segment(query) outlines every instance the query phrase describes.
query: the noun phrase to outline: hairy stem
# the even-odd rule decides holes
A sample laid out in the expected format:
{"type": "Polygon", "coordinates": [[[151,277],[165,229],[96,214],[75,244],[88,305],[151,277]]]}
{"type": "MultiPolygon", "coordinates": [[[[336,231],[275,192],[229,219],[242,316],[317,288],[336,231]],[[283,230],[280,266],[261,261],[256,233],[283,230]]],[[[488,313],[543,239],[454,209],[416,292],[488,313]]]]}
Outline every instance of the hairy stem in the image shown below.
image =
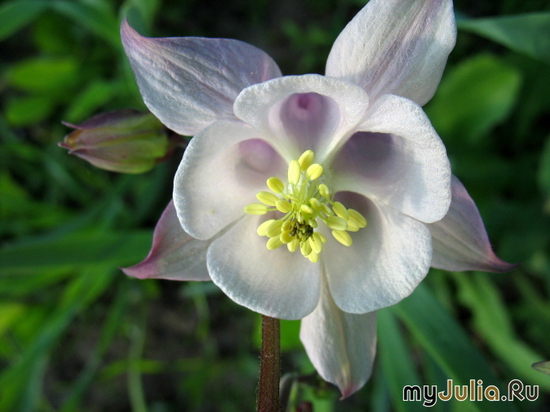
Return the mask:
{"type": "Polygon", "coordinates": [[[262,315],[262,342],[260,372],[257,407],[257,412],[279,412],[279,393],[280,371],[280,320],[262,315]]]}

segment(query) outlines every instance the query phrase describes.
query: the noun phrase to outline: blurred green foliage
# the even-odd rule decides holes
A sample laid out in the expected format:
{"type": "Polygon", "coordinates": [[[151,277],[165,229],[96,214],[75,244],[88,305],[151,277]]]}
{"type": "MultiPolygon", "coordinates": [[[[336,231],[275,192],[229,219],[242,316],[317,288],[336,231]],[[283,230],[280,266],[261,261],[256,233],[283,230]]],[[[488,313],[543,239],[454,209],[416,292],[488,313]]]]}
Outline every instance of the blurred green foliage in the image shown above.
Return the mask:
{"type": "MultiPolygon", "coordinates": [[[[56,147],[68,131],[59,121],[77,123],[107,110],[144,107],[119,41],[118,24],[125,15],[142,33],[157,36],[204,36],[237,38],[259,46],[275,58],[286,75],[322,71],[332,42],[350,18],[363,6],[364,0],[253,0],[73,0],[12,0],[0,4],[0,137],[0,411],[240,411],[253,409],[258,362],[258,316],[231,302],[213,284],[128,280],[116,267],[134,264],[147,254],[155,221],[170,198],[172,178],[179,156],[141,176],[116,175],[95,168],[56,147]]],[[[445,142],[455,172],[478,204],[495,249],[502,259],[524,264],[510,274],[448,273],[434,269],[413,296],[379,314],[379,353],[371,382],[357,394],[339,404],[334,389],[309,375],[314,371],[299,341],[299,322],[282,322],[283,371],[291,384],[291,401],[295,404],[311,401],[316,411],[407,411],[421,409],[420,403],[402,401],[402,387],[409,384],[436,384],[442,389],[450,377],[459,385],[478,378],[503,390],[514,377],[530,385],[540,385],[541,395],[537,402],[438,402],[435,411],[543,411],[550,401],[550,377],[530,367],[531,363],[550,359],[550,120],[550,2],[541,0],[489,2],[455,0],[460,34],[439,90],[425,109],[445,142]]]]}

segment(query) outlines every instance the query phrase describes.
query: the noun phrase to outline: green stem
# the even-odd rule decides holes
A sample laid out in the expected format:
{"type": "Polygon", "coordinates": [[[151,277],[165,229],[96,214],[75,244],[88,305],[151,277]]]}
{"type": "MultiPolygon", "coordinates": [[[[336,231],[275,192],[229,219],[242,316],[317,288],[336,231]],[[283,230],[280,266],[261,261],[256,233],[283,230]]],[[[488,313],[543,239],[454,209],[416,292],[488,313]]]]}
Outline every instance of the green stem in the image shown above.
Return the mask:
{"type": "Polygon", "coordinates": [[[279,397],[280,365],[281,358],[280,349],[280,320],[262,315],[262,345],[261,354],[260,375],[257,406],[257,412],[279,412],[279,397]]]}

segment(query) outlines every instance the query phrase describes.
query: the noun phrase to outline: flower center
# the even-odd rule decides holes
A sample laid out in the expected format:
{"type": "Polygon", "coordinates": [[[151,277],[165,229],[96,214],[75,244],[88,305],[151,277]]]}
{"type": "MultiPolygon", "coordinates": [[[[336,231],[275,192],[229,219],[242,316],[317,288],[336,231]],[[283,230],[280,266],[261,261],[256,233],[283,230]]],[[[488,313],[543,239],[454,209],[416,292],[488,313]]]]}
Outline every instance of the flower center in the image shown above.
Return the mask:
{"type": "Polygon", "coordinates": [[[272,211],[278,211],[284,214],[280,219],[269,219],[262,223],[257,230],[258,235],[269,237],[266,245],[269,250],[273,250],[285,244],[290,252],[294,252],[299,248],[302,254],[314,263],[318,261],[323,245],[327,240],[324,235],[316,231],[320,222],[324,223],[332,232],[333,237],[344,246],[352,246],[352,238],[348,232],[355,232],[365,227],[367,223],[364,217],[354,209],[347,209],[342,203],[335,201],[329,187],[325,184],[326,176],[322,165],[313,163],[315,156],[313,150],[307,150],[296,160],[291,161],[288,168],[288,181],[285,185],[278,177],[270,177],[266,182],[270,191],[259,191],[255,197],[262,203],[255,203],[245,206],[244,210],[247,214],[256,215],[262,215],[272,211]]]}

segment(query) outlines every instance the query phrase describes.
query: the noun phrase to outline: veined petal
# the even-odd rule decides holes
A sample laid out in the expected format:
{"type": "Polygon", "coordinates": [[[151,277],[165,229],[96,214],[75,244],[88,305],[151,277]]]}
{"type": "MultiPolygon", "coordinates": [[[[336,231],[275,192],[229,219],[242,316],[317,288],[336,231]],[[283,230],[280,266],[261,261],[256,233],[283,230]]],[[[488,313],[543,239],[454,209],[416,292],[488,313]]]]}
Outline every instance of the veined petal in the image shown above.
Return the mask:
{"type": "Polygon", "coordinates": [[[395,304],[410,294],[428,273],[432,254],[431,235],[426,225],[401,213],[390,207],[375,203],[358,194],[346,192],[337,195],[337,200],[361,213],[367,219],[367,226],[355,233],[350,233],[353,240],[353,247],[344,247],[327,236],[328,241],[323,250],[325,268],[331,293],[337,306],[345,312],[361,314],[374,311],[395,304]]]}
{"type": "Polygon", "coordinates": [[[321,292],[321,299],[316,309],[302,320],[301,325],[300,336],[310,360],[323,379],[338,386],[342,394],[342,399],[351,395],[362,387],[371,375],[376,349],[376,312],[359,315],[344,312],[337,307],[330,294],[325,279],[321,292]]]}
{"type": "Polygon", "coordinates": [[[334,171],[334,188],[340,191],[353,191],[388,205],[422,222],[431,223],[442,219],[447,212],[451,199],[451,190],[450,186],[451,170],[444,145],[420,107],[410,100],[392,95],[385,95],[376,101],[375,105],[369,110],[365,122],[357,127],[359,131],[348,140],[337,155],[332,166],[334,171]]]}
{"type": "Polygon", "coordinates": [[[432,266],[438,268],[451,271],[478,270],[492,272],[505,272],[513,269],[519,265],[504,262],[495,255],[492,249],[478,209],[462,184],[454,175],[452,181],[452,202],[448,213],[443,219],[428,226],[432,236],[433,249],[432,266]]]}
{"type": "Polygon", "coordinates": [[[286,172],[286,164],[274,149],[266,142],[260,139],[256,131],[241,122],[220,121],[213,124],[192,139],[185,152],[175,177],[173,197],[178,216],[185,231],[195,238],[207,240],[243,215],[245,206],[256,201],[255,194],[266,188],[266,180],[272,176],[284,176],[286,172]]]}
{"type": "Polygon", "coordinates": [[[241,91],[248,86],[282,75],[275,62],[265,53],[252,45],[236,40],[187,37],[179,38],[148,38],[139,35],[125,20],[121,27],[121,38],[145,103],[148,107],[166,126],[182,135],[194,135],[214,121],[225,118],[234,118],[232,108],[234,100],[241,91]]]}
{"type": "Polygon", "coordinates": [[[141,279],[150,278],[155,278],[186,281],[204,281],[211,280],[206,267],[206,251],[212,240],[202,241],[192,238],[183,230],[177,217],[172,200],[161,216],[155,228],[152,247],[147,257],[137,265],[122,269],[125,274],[141,279]]]}
{"type": "Polygon", "coordinates": [[[252,310],[268,316],[284,319],[301,319],[313,311],[318,303],[320,291],[320,265],[311,263],[299,253],[290,253],[285,246],[271,251],[266,248],[266,238],[257,235],[256,230],[262,221],[270,218],[265,216],[249,216],[245,217],[218,239],[213,242],[207,253],[207,266],[213,281],[235,302],[252,310]]]}
{"type": "Polygon", "coordinates": [[[456,27],[451,0],[370,0],[368,4],[358,13],[337,38],[327,60],[326,75],[347,80],[359,85],[365,89],[373,101],[383,94],[396,94],[410,99],[422,106],[431,99],[439,83],[448,56],[456,41],[456,27]]]}
{"type": "Polygon", "coordinates": [[[248,87],[237,97],[234,107],[235,115],[261,132],[265,136],[269,136],[270,140],[287,161],[297,158],[306,150],[311,149],[316,153],[316,161],[321,162],[351,128],[355,127],[362,119],[368,107],[369,98],[362,88],[350,83],[318,75],[310,74],[301,76],[286,76],[248,87]]]}

